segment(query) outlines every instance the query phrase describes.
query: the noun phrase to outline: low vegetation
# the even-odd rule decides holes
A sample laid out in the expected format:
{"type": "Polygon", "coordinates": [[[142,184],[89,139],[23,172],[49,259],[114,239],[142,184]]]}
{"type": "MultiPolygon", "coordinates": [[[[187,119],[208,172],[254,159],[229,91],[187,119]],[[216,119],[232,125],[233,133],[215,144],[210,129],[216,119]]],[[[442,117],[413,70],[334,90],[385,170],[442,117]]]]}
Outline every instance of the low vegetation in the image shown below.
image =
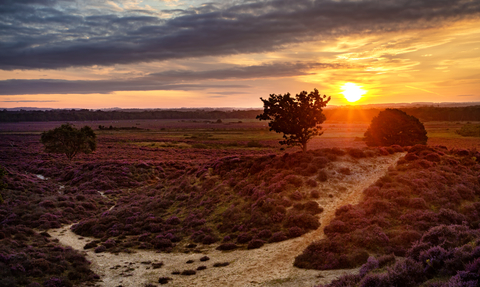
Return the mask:
{"type": "MultiPolygon", "coordinates": [[[[179,147],[175,145],[160,148],[156,143],[173,141],[142,130],[102,131],[95,154],[77,154],[75,161],[66,160],[63,154],[45,153],[37,135],[3,135],[0,144],[0,164],[4,167],[0,206],[0,286],[77,286],[98,280],[84,256],[50,238],[46,230],[74,223],[73,230],[77,235],[96,237],[83,247],[87,250],[93,250],[101,256],[103,252],[129,252],[134,249],[191,252],[207,247],[229,252],[236,249],[253,249],[299,236],[317,228],[324,209],[316,200],[330,196],[320,188],[326,182],[354,175],[356,169],[341,166],[335,169],[336,179],[330,168],[345,159],[354,162],[366,157],[380,157],[399,152],[409,151],[385,176],[364,191],[364,199],[360,204],[343,206],[337,210],[334,220],[325,229],[326,239],[312,244],[296,258],[295,265],[302,268],[329,269],[361,267],[360,274],[341,277],[329,286],[392,286],[400,279],[412,285],[455,286],[477,280],[479,262],[480,186],[480,154],[475,150],[418,145],[411,147],[327,148],[298,152],[286,152],[275,150],[258,136],[264,129],[255,131],[255,139],[239,140],[240,144],[226,148],[179,147]],[[246,148],[250,140],[252,147],[246,148]]],[[[208,255],[198,259],[206,265],[178,268],[176,275],[201,274],[207,268],[227,266],[230,262],[210,262],[208,255]]],[[[171,133],[167,136],[177,136],[178,143],[204,143],[212,138],[226,146],[230,142],[219,139],[221,134],[208,130],[213,136],[202,139],[186,137],[185,132],[171,133]]],[[[160,277],[157,284],[167,284],[172,278],[160,277]]]]}
{"type": "Polygon", "coordinates": [[[467,123],[467,124],[463,126],[458,130],[457,129],[456,133],[462,136],[469,137],[480,137],[480,124],[475,124],[467,123]]]}
{"type": "Polygon", "coordinates": [[[350,281],[352,286],[394,286],[393,280],[410,280],[414,286],[431,279],[470,281],[479,276],[472,268],[480,254],[475,250],[480,243],[479,233],[477,229],[480,222],[480,205],[478,201],[480,194],[480,155],[477,151],[459,150],[448,150],[444,148],[418,145],[410,148],[407,155],[398,162],[398,166],[373,185],[364,191],[364,199],[360,204],[343,206],[336,211],[336,216],[325,229],[326,239],[312,243],[304,252],[295,259],[295,266],[320,270],[350,268],[368,264],[370,255],[381,256],[392,254],[401,257],[406,257],[385,272],[376,270],[381,267],[369,268],[376,271],[369,275],[345,277],[329,286],[343,286],[345,280],[350,281]]]}

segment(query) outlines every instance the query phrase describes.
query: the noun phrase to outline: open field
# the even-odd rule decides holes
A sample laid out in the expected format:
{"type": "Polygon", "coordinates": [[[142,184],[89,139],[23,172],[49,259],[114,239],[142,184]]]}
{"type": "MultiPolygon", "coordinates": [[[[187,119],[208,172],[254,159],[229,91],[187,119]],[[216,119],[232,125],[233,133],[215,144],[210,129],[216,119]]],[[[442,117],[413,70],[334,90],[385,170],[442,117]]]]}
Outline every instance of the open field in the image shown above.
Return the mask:
{"type": "MultiPolygon", "coordinates": [[[[245,148],[248,142],[257,141],[267,148],[280,149],[278,142],[281,138],[280,134],[269,131],[267,123],[251,119],[228,119],[221,123],[205,120],[136,120],[81,122],[71,122],[79,127],[88,125],[95,129],[100,139],[105,138],[109,141],[126,143],[133,142],[140,146],[149,146],[161,148],[175,147],[186,148],[196,144],[203,144],[205,148],[245,148]],[[107,127],[111,126],[117,128],[134,128],[136,129],[107,130],[97,130],[100,125],[107,127]]],[[[370,122],[332,122],[326,121],[322,126],[324,134],[313,139],[310,144],[310,149],[315,149],[325,147],[367,147],[361,140],[370,122]]],[[[429,138],[428,145],[443,145],[449,148],[480,148],[480,140],[475,137],[462,137],[455,132],[468,122],[444,122],[428,122],[424,123],[429,138]]],[[[1,123],[0,128],[0,134],[4,136],[11,134],[39,134],[43,131],[60,126],[64,122],[23,122],[19,123],[1,123]]]]}
{"type": "MultiPolygon", "coordinates": [[[[480,212],[475,211],[480,193],[479,138],[462,137],[454,132],[465,123],[445,122],[425,122],[430,146],[441,145],[445,147],[383,148],[367,148],[361,138],[369,123],[326,122],[323,126],[324,134],[309,142],[309,151],[304,155],[296,148],[285,148],[279,145],[280,135],[268,130],[265,123],[251,120],[226,120],[221,123],[191,120],[137,120],[112,122],[75,122],[76,126],[90,125],[96,129],[98,145],[96,152],[90,155],[81,154],[70,163],[63,155],[45,154],[39,140],[42,131],[60,126],[60,122],[0,124],[0,165],[6,168],[7,174],[4,179],[8,186],[1,193],[5,203],[0,204],[0,267],[4,266],[0,286],[26,286],[28,282],[82,286],[157,286],[159,277],[169,277],[169,286],[309,286],[328,283],[345,272],[355,274],[370,256],[396,255],[399,263],[409,254],[409,246],[438,224],[461,224],[464,220],[471,230],[463,231],[474,247],[480,212]],[[327,250],[323,244],[341,244],[342,250],[327,250]],[[346,217],[337,211],[342,210],[353,216],[346,217]],[[214,267],[213,263],[226,263],[224,267],[214,267]],[[173,275],[177,271],[195,275],[173,275]],[[198,261],[207,255],[210,261],[198,261]],[[416,216],[428,218],[415,221],[416,216]],[[438,191],[446,198],[438,198],[438,191]],[[351,238],[344,242],[338,238],[351,238]]],[[[463,259],[469,262],[476,258],[473,252],[463,259]]],[[[365,279],[356,275],[354,285],[365,279]]]]}

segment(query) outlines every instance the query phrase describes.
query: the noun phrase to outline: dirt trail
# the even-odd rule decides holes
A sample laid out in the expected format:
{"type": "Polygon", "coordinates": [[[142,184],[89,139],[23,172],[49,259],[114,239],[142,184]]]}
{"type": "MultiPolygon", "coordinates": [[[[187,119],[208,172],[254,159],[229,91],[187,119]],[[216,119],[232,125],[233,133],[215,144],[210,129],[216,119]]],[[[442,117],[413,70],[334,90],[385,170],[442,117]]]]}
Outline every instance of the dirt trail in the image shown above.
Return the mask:
{"type": "MultiPolygon", "coordinates": [[[[405,154],[397,153],[393,155],[375,158],[355,159],[344,157],[327,168],[330,173],[328,181],[318,187],[325,196],[317,200],[325,209],[320,218],[321,228],[295,239],[267,245],[259,249],[224,252],[218,251],[212,248],[203,253],[157,253],[153,251],[138,250],[135,254],[126,254],[122,253],[117,255],[106,253],[96,254],[92,250],[84,251],[88,260],[92,262],[91,269],[101,276],[102,281],[97,284],[101,286],[143,286],[148,283],[157,284],[159,277],[170,277],[174,279],[165,286],[311,286],[319,284],[325,284],[345,273],[357,272],[357,269],[325,271],[299,269],[293,266],[294,257],[299,254],[313,241],[323,238],[323,229],[334,217],[335,210],[342,205],[358,203],[362,195],[362,191],[384,175],[389,167],[396,164],[397,160],[405,154]],[[172,271],[194,270],[204,264],[207,268],[192,276],[172,275],[172,271]],[[158,269],[152,269],[150,264],[141,264],[146,261],[157,262],[164,261],[164,266],[158,269]],[[344,175],[337,172],[341,167],[348,167],[351,171],[351,175],[344,175]],[[215,262],[231,262],[227,267],[212,267],[215,262]],[[207,254],[212,260],[200,263],[199,258],[207,254]],[[186,260],[194,260],[194,263],[186,264],[186,260]]],[[[62,228],[48,231],[52,236],[58,239],[63,244],[83,251],[83,246],[94,238],[82,238],[70,231],[70,225],[62,228]]]]}

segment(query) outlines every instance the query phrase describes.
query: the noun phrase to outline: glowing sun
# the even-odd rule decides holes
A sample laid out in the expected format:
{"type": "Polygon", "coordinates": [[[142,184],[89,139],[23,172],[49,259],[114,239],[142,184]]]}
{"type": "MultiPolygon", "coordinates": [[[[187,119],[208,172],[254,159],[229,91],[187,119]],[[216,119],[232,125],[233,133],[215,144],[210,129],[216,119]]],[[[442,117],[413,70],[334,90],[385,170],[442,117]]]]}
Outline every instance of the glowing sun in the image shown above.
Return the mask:
{"type": "Polygon", "coordinates": [[[347,100],[347,101],[351,102],[355,102],[359,100],[367,91],[362,89],[361,86],[359,86],[354,83],[349,82],[344,84],[341,88],[343,91],[342,93],[347,100]]]}

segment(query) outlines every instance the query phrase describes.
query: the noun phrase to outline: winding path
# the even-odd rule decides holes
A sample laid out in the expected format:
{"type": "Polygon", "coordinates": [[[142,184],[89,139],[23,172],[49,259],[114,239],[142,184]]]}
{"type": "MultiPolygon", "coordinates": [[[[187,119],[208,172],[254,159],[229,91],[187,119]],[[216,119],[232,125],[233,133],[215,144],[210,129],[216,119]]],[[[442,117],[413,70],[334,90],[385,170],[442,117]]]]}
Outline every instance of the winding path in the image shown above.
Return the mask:
{"type": "MultiPolygon", "coordinates": [[[[272,244],[268,244],[259,249],[251,250],[239,250],[228,252],[222,252],[211,248],[205,252],[212,260],[200,263],[199,258],[206,254],[192,253],[157,253],[153,251],[140,250],[132,254],[121,253],[117,255],[106,253],[96,254],[92,250],[84,251],[88,260],[92,262],[92,270],[101,276],[102,281],[97,285],[106,287],[115,286],[143,286],[148,283],[158,284],[158,278],[163,276],[174,278],[167,286],[310,286],[327,283],[347,272],[357,272],[357,269],[345,270],[332,270],[324,271],[300,269],[293,266],[294,258],[299,254],[313,241],[323,238],[323,228],[334,218],[335,210],[342,205],[358,203],[362,196],[362,191],[382,177],[390,166],[394,166],[398,160],[405,153],[397,153],[392,155],[374,158],[356,159],[345,157],[332,165],[328,167],[335,175],[323,185],[319,186],[325,196],[317,201],[325,208],[320,218],[321,228],[294,239],[272,244]],[[198,271],[196,275],[191,276],[171,275],[172,271],[176,270],[195,269],[202,265],[208,266],[206,270],[198,271]],[[164,266],[159,269],[151,269],[150,265],[142,264],[143,261],[164,262],[164,266]],[[351,175],[346,176],[333,172],[342,167],[348,167],[353,171],[351,175]],[[230,262],[229,266],[216,268],[211,266],[216,262],[230,262]],[[194,260],[193,264],[186,264],[186,260],[194,260]]],[[[82,238],[70,231],[70,225],[59,229],[52,230],[48,232],[63,244],[82,251],[84,244],[94,239],[90,238],[82,238]]]]}

